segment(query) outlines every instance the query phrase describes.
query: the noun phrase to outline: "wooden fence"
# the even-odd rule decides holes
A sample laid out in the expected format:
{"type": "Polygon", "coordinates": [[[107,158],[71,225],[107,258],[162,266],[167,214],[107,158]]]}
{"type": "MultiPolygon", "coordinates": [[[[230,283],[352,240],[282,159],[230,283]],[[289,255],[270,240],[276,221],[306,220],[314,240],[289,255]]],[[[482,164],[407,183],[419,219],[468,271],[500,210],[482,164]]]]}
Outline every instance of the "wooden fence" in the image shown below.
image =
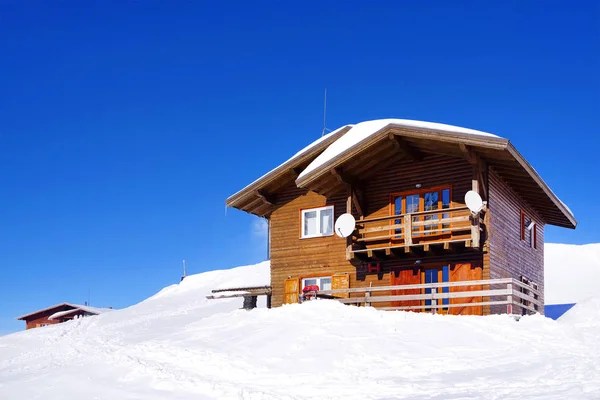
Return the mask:
{"type": "Polygon", "coordinates": [[[378,307],[378,309],[391,310],[430,310],[434,312],[438,309],[460,307],[505,306],[507,314],[525,313],[529,312],[537,313],[544,307],[539,299],[541,295],[534,284],[527,284],[512,278],[504,278],[502,279],[476,280],[423,284],[400,285],[327,290],[321,290],[317,292],[317,296],[322,295],[332,296],[341,303],[359,305],[370,306],[374,303],[390,302],[423,301],[421,305],[400,306],[392,307],[378,307]],[[430,293],[399,295],[377,295],[377,293],[387,291],[414,290],[430,289],[430,293]],[[450,299],[473,298],[478,297],[487,300],[483,301],[446,304],[437,300],[450,299]],[[487,287],[483,290],[471,290],[443,292],[442,288],[461,287],[464,286],[476,286],[487,287]],[[349,294],[349,298],[339,298],[334,295],[349,294]],[[352,294],[359,294],[359,296],[352,297],[352,294]],[[425,304],[425,300],[429,300],[429,304],[425,304]]]}

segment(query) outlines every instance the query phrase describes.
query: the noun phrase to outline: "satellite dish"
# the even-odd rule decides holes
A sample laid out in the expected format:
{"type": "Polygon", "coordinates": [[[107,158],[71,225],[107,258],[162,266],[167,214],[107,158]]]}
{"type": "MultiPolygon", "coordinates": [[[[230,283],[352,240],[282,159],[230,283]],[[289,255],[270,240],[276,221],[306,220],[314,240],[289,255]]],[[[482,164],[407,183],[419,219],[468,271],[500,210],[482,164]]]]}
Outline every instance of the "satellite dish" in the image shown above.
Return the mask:
{"type": "Polygon", "coordinates": [[[472,190],[471,190],[466,193],[465,198],[465,203],[468,208],[475,214],[479,213],[482,209],[484,205],[482,199],[478,193],[472,190]]]}
{"type": "Polygon", "coordinates": [[[348,213],[344,213],[336,220],[335,225],[335,230],[336,234],[340,237],[347,237],[351,235],[355,228],[355,223],[356,223],[355,219],[352,214],[348,213]]]}

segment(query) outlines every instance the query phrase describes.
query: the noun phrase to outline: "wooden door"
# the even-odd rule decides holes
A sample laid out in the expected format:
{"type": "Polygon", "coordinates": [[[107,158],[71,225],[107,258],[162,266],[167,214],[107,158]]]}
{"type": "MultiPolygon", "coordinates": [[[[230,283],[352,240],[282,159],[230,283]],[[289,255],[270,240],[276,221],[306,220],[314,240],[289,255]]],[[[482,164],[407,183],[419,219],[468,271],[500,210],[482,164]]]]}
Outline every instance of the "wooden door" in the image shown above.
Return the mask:
{"type": "MultiPolygon", "coordinates": [[[[421,274],[421,283],[425,284],[449,282],[450,278],[449,273],[449,265],[424,267],[421,274]]],[[[449,299],[438,299],[436,300],[422,300],[422,306],[440,306],[449,304],[449,299]]],[[[423,294],[428,294],[433,292],[440,293],[449,293],[449,287],[439,287],[437,288],[424,288],[422,291],[423,294]]],[[[448,308],[437,308],[435,309],[429,308],[422,309],[427,312],[444,313],[442,314],[448,313],[448,308]]]]}
{"type": "MultiPolygon", "coordinates": [[[[470,263],[452,264],[450,272],[450,280],[453,281],[482,280],[482,270],[481,266],[470,263]]],[[[483,315],[483,306],[466,306],[464,307],[458,307],[450,308],[450,313],[457,315],[483,315]]],[[[464,304],[480,302],[482,301],[482,297],[459,298],[451,299],[450,304],[464,304]]],[[[482,285],[470,285],[468,286],[452,287],[451,292],[482,290],[482,285]]]]}
{"type": "MultiPolygon", "coordinates": [[[[390,278],[391,285],[402,285],[417,284],[421,283],[420,272],[419,268],[399,268],[391,272],[391,280],[390,278]]],[[[421,301],[417,300],[411,300],[409,301],[396,301],[391,303],[391,307],[410,306],[417,306],[421,305],[421,301]]],[[[421,293],[420,289],[409,289],[407,290],[393,290],[391,295],[404,295],[419,294],[421,293]]]]}
{"type": "Polygon", "coordinates": [[[299,279],[295,278],[286,279],[284,285],[284,304],[293,304],[299,302],[299,279]]]}

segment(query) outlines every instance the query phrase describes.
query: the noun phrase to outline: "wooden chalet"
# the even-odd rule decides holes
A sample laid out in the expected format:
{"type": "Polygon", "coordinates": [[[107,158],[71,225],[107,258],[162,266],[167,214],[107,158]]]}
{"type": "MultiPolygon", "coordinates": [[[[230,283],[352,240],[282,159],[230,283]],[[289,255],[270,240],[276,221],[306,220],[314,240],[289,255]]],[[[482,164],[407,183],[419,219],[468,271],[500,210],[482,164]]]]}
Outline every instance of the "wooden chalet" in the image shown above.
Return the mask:
{"type": "Polygon", "coordinates": [[[269,255],[271,262],[271,306],[298,302],[303,287],[317,284],[320,293],[332,295],[344,303],[375,306],[381,308],[460,314],[486,315],[491,313],[536,311],[543,314],[544,266],[544,227],[548,224],[574,229],[577,223],[572,213],[507,139],[488,133],[442,124],[408,120],[386,119],[344,126],[322,137],[273,170],[227,199],[226,205],[267,219],[269,227],[269,255]],[[356,227],[351,237],[343,238],[334,233],[334,222],[342,213],[350,213],[356,218],[356,227]],[[477,192],[485,203],[484,209],[476,215],[465,206],[465,194],[471,190],[477,192]]]}
{"type": "Polygon", "coordinates": [[[111,308],[101,308],[69,303],[62,303],[47,308],[35,311],[19,317],[16,319],[25,321],[26,325],[26,329],[38,328],[50,325],[57,324],[84,317],[102,314],[114,310],[111,308]]]}

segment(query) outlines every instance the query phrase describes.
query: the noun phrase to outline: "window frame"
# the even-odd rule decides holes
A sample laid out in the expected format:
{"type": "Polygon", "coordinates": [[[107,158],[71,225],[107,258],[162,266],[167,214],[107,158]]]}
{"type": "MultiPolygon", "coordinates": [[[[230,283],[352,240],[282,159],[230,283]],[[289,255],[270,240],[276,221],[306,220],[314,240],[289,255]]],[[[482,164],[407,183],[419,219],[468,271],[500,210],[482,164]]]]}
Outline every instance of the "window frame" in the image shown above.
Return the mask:
{"type": "Polygon", "coordinates": [[[309,276],[301,277],[300,280],[300,288],[299,286],[300,293],[302,293],[302,289],[307,286],[306,285],[304,281],[313,279],[317,280],[317,285],[319,286],[319,290],[327,290],[322,288],[321,283],[321,279],[328,279],[330,280],[330,284],[333,289],[333,275],[317,275],[315,276],[309,276]]]}
{"type": "MultiPolygon", "coordinates": [[[[438,203],[440,207],[438,210],[440,215],[445,214],[449,214],[449,218],[453,217],[451,213],[443,211],[454,208],[453,193],[453,189],[452,185],[440,185],[431,187],[414,189],[400,192],[394,192],[390,193],[389,202],[389,211],[390,215],[395,215],[395,198],[401,196],[402,198],[402,211],[399,215],[406,215],[406,198],[413,195],[419,195],[419,212],[424,211],[424,193],[439,192],[439,196],[438,203]],[[449,190],[449,209],[443,209],[443,190],[449,190]]],[[[451,235],[451,232],[439,232],[425,235],[422,228],[417,230],[413,230],[413,240],[417,238],[436,238],[451,235]]],[[[405,238],[399,239],[394,236],[391,239],[392,242],[403,242],[405,238]]],[[[438,222],[437,224],[440,229],[444,223],[438,222]]],[[[390,220],[390,225],[394,225],[395,220],[390,220]]],[[[394,235],[394,230],[390,230],[390,234],[394,235]]],[[[433,225],[436,225],[435,220],[431,220],[433,225]]],[[[448,227],[452,227],[452,223],[450,223],[448,227]]]]}
{"type": "Polygon", "coordinates": [[[334,232],[335,209],[333,204],[327,204],[323,206],[315,207],[300,209],[300,239],[307,239],[333,236],[334,232]],[[316,231],[317,233],[313,235],[304,235],[305,214],[316,210],[317,214],[316,218],[317,224],[316,231]],[[331,233],[327,234],[321,234],[321,211],[327,210],[331,209],[331,233]]]}
{"type": "Polygon", "coordinates": [[[530,224],[531,225],[525,228],[530,231],[529,236],[529,242],[528,244],[531,248],[536,249],[537,247],[537,226],[536,222],[532,220],[530,224]]]}
{"type": "Polygon", "coordinates": [[[530,218],[529,225],[530,226],[526,226],[526,222],[527,220],[525,211],[521,209],[520,212],[520,240],[524,243],[529,247],[533,249],[537,249],[537,224],[533,218],[530,218]],[[528,241],[526,234],[529,230],[529,236],[528,241]]]}

